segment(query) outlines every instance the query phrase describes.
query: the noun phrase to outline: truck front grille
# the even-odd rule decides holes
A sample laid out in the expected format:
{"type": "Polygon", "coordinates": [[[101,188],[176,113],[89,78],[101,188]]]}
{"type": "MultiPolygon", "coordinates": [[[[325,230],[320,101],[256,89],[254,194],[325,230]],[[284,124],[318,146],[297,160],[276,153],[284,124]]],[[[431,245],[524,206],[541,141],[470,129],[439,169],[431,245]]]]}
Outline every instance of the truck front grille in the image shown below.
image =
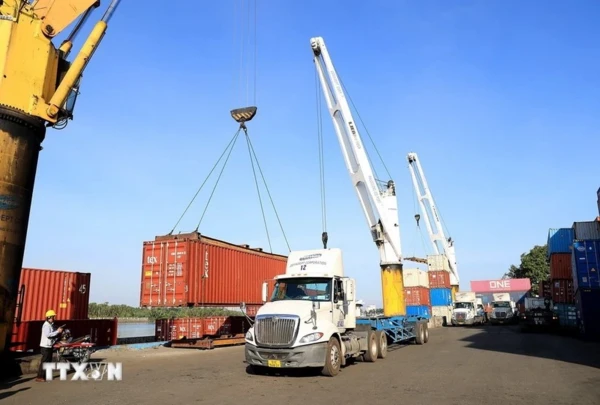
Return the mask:
{"type": "Polygon", "coordinates": [[[255,336],[258,344],[269,346],[289,346],[294,342],[299,324],[299,319],[297,316],[289,315],[281,315],[277,316],[273,315],[258,316],[255,325],[255,336]]]}
{"type": "Polygon", "coordinates": [[[496,317],[499,318],[506,318],[506,312],[496,312],[496,317]]]}
{"type": "Polygon", "coordinates": [[[460,312],[458,313],[456,313],[456,319],[459,320],[463,320],[465,319],[465,315],[467,314],[460,312]]]}

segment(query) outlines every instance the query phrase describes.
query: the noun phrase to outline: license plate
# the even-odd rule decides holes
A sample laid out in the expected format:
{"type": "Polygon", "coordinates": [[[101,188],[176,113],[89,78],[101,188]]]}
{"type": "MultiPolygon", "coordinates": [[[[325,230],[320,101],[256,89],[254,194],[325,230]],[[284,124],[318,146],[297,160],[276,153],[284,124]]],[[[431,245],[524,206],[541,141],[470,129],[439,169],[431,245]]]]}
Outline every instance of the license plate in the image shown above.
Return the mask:
{"type": "Polygon", "coordinates": [[[281,367],[281,361],[279,360],[268,360],[268,367],[279,368],[281,367]]]}

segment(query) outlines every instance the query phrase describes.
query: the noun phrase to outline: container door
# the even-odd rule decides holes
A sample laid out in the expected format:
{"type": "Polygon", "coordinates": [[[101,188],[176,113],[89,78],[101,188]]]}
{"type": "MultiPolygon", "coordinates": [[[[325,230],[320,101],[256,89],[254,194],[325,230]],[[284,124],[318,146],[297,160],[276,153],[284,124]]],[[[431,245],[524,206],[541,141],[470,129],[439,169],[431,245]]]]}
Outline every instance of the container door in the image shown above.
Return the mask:
{"type": "Polygon", "coordinates": [[[187,272],[189,268],[187,254],[187,249],[188,243],[176,241],[174,242],[167,242],[165,262],[166,266],[163,277],[163,283],[164,287],[163,292],[163,306],[187,306],[188,302],[187,272]]]}
{"type": "Polygon", "coordinates": [[[145,307],[162,306],[164,298],[163,290],[164,266],[164,243],[149,243],[144,245],[143,250],[142,275],[140,305],[145,307]]]}

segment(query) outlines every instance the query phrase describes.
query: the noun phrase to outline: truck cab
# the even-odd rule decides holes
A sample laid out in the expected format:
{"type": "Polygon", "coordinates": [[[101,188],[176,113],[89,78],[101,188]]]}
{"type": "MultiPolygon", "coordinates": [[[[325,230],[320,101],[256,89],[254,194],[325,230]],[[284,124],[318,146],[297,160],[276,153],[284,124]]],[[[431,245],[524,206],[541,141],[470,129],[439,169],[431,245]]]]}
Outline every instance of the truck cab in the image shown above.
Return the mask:
{"type": "Polygon", "coordinates": [[[553,302],[550,298],[526,297],[525,300],[525,310],[523,314],[521,314],[519,321],[521,332],[527,332],[531,330],[540,330],[551,331],[559,326],[559,320],[557,315],[554,311],[553,302]]]}
{"type": "Polygon", "coordinates": [[[492,309],[489,315],[489,320],[492,325],[510,323],[515,323],[519,321],[518,310],[515,302],[511,300],[509,293],[493,293],[493,300],[491,304],[492,309]]]}
{"type": "Polygon", "coordinates": [[[285,274],[275,278],[272,292],[268,298],[269,283],[263,283],[263,300],[265,304],[258,310],[255,323],[246,334],[245,355],[247,364],[255,371],[264,371],[268,368],[285,368],[318,367],[322,369],[323,374],[332,376],[337,374],[348,358],[363,355],[366,361],[373,361],[378,357],[383,358],[387,349],[387,339],[385,334],[376,334],[370,330],[357,330],[356,323],[355,280],[344,276],[341,249],[319,249],[321,250],[298,251],[289,253],[285,274]]]}
{"type": "Polygon", "coordinates": [[[481,298],[477,298],[475,292],[456,292],[454,301],[451,320],[452,326],[463,325],[482,325],[485,320],[485,312],[481,298]]]}

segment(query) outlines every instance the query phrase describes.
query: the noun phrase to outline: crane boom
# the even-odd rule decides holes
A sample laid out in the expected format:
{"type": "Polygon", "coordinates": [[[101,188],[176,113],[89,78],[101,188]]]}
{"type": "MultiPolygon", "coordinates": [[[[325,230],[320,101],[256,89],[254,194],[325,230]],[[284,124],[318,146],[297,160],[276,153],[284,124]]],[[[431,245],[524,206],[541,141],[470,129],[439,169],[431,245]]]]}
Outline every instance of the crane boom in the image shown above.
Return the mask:
{"type": "Polygon", "coordinates": [[[402,257],[397,205],[397,199],[393,180],[386,181],[383,185],[376,179],[353,118],[340,81],[322,37],[311,38],[311,47],[313,51],[313,58],[332,119],[345,162],[353,185],[364,213],[374,241],[378,247],[381,265],[401,265],[402,257]]]}
{"type": "Polygon", "coordinates": [[[416,153],[408,153],[407,158],[414,188],[418,196],[419,203],[433,248],[437,255],[443,255],[448,261],[450,269],[450,277],[451,285],[455,286],[459,286],[459,277],[457,267],[454,243],[451,238],[447,238],[444,233],[435,203],[419,160],[416,153]]]}

